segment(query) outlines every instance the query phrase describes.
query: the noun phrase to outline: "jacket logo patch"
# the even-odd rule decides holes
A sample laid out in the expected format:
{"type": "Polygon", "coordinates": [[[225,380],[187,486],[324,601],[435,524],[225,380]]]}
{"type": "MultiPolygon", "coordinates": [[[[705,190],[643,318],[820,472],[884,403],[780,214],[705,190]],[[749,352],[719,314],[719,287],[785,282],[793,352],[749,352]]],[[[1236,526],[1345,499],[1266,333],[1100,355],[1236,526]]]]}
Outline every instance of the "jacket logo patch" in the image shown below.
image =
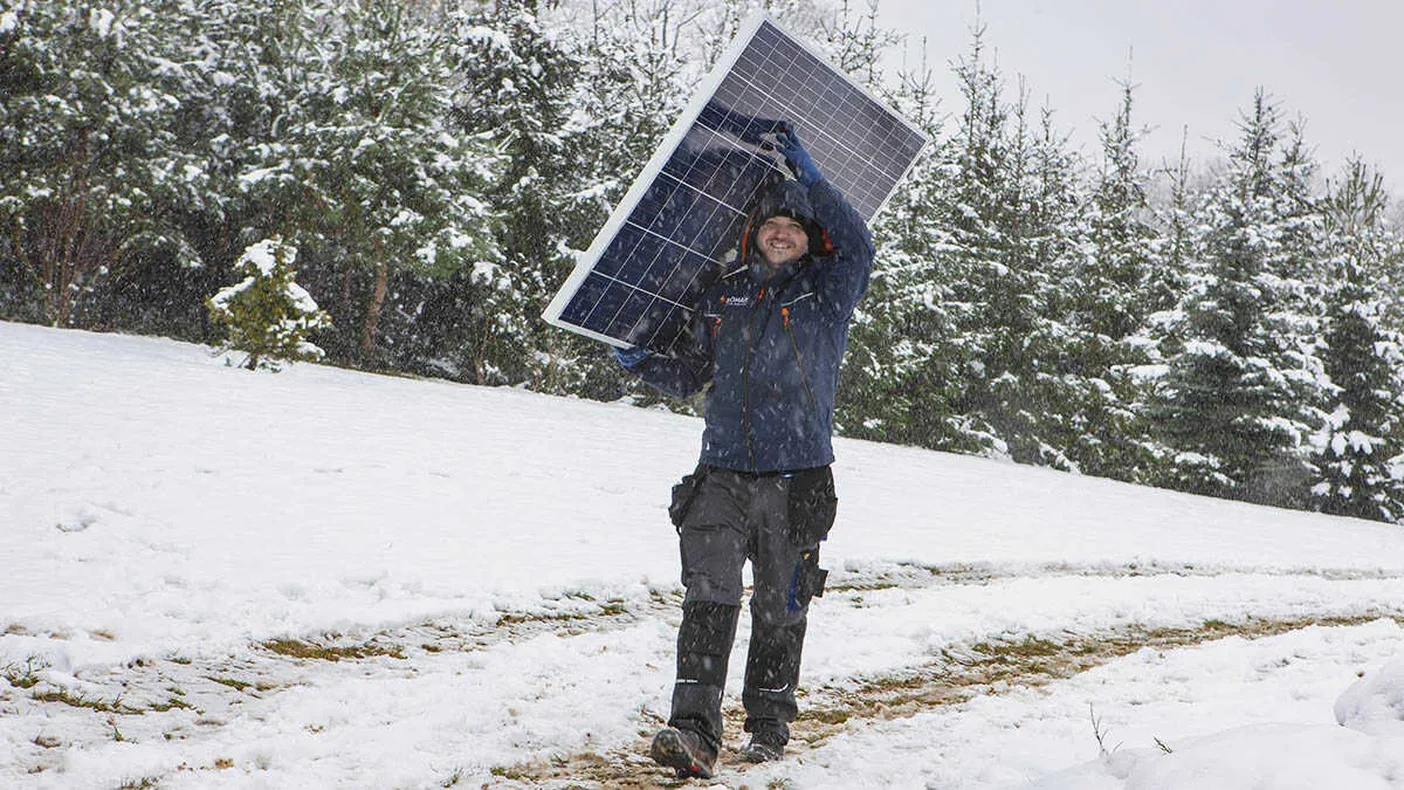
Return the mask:
{"type": "Polygon", "coordinates": [[[726,296],[722,297],[723,304],[728,307],[749,307],[752,303],[752,297],[745,295],[739,296],[726,296]]]}

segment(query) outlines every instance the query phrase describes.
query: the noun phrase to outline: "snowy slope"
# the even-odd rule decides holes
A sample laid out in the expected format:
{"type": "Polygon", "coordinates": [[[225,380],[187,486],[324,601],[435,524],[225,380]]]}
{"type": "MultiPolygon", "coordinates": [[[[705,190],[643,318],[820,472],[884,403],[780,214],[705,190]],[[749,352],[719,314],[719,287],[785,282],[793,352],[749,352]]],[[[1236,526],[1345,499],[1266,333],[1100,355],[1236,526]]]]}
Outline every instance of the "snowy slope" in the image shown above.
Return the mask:
{"type": "MultiPolygon", "coordinates": [[[[669,485],[694,463],[701,423],[659,411],[299,365],[274,375],[231,368],[198,345],[0,323],[0,759],[2,787],[308,787],[565,786],[645,786],[672,781],[644,759],[645,737],[665,718],[679,597],[675,536],[663,510],[669,485]]],[[[1404,528],[1221,502],[989,461],[860,442],[837,442],[841,519],[824,551],[831,590],[814,605],[797,739],[785,763],[743,770],[724,754],[718,786],[1175,788],[1262,787],[1404,788],[1404,665],[1390,661],[1404,646],[1404,528]]],[[[736,713],[742,653],[733,658],[727,710],[736,713]]]]}

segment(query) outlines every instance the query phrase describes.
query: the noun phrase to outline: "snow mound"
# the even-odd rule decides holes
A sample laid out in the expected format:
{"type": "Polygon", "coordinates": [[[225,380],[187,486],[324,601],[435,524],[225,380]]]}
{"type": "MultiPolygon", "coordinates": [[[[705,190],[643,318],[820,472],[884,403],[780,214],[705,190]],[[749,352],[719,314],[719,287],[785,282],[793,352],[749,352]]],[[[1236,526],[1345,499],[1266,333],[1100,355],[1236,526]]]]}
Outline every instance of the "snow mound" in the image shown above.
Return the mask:
{"type": "Polygon", "coordinates": [[[1378,670],[1367,674],[1343,693],[1334,705],[1336,721],[1342,726],[1380,737],[1398,738],[1404,746],[1404,657],[1388,663],[1378,670]]]}
{"type": "Polygon", "coordinates": [[[1049,790],[1241,790],[1320,790],[1324,788],[1349,788],[1353,790],[1397,790],[1404,787],[1404,739],[1373,738],[1359,731],[1326,725],[1266,724],[1243,726],[1166,748],[1142,748],[1118,751],[1098,761],[1045,778],[1034,787],[1049,790]]]}

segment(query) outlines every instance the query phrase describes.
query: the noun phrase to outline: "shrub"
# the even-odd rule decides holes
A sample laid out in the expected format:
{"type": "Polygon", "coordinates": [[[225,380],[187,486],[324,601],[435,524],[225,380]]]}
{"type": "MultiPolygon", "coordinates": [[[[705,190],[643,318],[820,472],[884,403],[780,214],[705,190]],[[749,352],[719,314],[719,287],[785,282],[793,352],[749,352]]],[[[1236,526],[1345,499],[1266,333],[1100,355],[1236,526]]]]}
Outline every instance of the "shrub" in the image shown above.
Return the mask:
{"type": "Polygon", "coordinates": [[[277,371],[283,361],[315,361],[322,358],[324,351],[307,339],[311,331],[331,327],[330,318],[319,307],[311,295],[294,281],[295,273],[292,265],[297,253],[296,248],[276,237],[248,246],[234,266],[235,273],[244,277],[241,282],[222,289],[206,301],[211,321],[227,329],[228,336],[220,352],[239,351],[248,355],[242,366],[250,370],[262,368],[277,371]]]}

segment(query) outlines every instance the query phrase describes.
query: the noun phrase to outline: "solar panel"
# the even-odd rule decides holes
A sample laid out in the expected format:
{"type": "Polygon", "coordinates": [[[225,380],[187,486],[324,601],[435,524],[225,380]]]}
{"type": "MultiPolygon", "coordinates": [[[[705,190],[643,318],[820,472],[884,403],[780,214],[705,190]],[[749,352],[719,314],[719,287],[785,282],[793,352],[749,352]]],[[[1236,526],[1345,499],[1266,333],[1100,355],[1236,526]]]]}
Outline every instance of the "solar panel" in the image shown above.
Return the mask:
{"type": "Polygon", "coordinates": [[[746,25],[651,158],[544,313],[549,323],[618,346],[640,346],[665,353],[680,337],[693,305],[724,264],[735,257],[746,218],[759,194],[790,175],[781,156],[763,144],[782,121],[791,124],[827,178],[866,220],[872,220],[926,143],[925,135],[762,14],[746,25]]]}

